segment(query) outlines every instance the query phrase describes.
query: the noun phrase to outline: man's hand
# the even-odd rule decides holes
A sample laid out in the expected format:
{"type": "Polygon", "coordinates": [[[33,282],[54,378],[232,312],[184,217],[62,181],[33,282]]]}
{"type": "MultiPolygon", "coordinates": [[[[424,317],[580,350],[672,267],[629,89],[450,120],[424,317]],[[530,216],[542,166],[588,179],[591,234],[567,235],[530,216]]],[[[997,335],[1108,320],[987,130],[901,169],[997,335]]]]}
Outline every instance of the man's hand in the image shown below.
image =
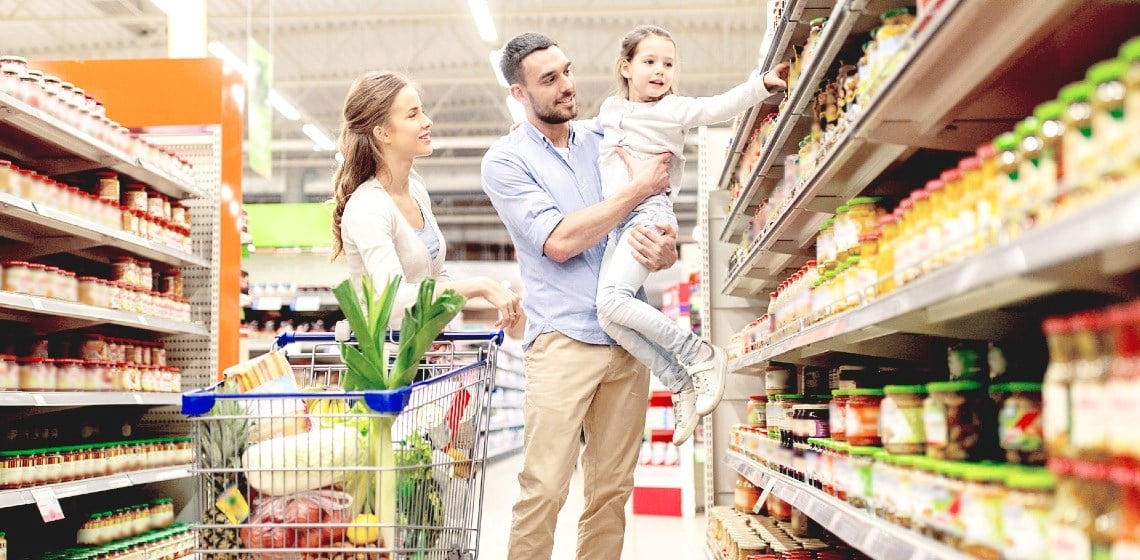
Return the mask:
{"type": "Polygon", "coordinates": [[[671,166],[672,154],[667,152],[652,157],[646,160],[639,160],[631,156],[622,147],[616,147],[615,151],[625,164],[632,179],[628,187],[637,189],[642,195],[641,199],[664,192],[669,186],[669,177],[668,173],[671,166]]]}
{"type": "Polygon", "coordinates": [[[790,63],[786,61],[777,65],[768,72],[764,74],[764,82],[765,86],[769,91],[773,92],[786,89],[787,85],[786,81],[788,77],[790,69],[790,63]]]}
{"type": "Polygon", "coordinates": [[[654,228],[639,226],[632,231],[629,237],[629,242],[635,259],[649,270],[654,272],[671,268],[676,262],[678,257],[676,245],[677,241],[677,233],[671,224],[657,224],[654,228]]]}

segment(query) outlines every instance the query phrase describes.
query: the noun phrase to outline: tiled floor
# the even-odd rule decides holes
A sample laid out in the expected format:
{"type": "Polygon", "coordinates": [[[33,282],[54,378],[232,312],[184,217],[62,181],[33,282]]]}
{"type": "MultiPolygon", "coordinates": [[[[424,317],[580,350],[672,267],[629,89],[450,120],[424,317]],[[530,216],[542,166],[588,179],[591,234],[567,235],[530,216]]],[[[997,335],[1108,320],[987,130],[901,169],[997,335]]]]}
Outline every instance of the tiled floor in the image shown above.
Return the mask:
{"type": "MultiPolygon", "coordinates": [[[[652,516],[635,516],[629,513],[625,546],[621,560],[646,560],[663,558],[693,560],[706,558],[704,540],[705,524],[703,515],[688,519],[652,516]]],[[[517,475],[522,465],[521,454],[493,462],[487,469],[480,560],[505,560],[512,506],[518,495],[517,475]]],[[[583,509],[582,478],[579,470],[572,480],[568,498],[559,518],[552,560],[575,560],[577,519],[583,509]]]]}

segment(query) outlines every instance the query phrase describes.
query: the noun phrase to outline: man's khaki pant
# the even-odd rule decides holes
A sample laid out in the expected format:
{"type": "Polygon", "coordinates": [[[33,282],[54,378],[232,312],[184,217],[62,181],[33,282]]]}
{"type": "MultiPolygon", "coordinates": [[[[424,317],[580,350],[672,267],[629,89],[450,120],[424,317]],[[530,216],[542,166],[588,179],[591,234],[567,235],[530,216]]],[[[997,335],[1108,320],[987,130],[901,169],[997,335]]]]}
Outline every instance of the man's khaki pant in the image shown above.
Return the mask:
{"type": "Polygon", "coordinates": [[[551,557],[557,516],[566,499],[580,444],[580,435],[584,427],[586,444],[582,451],[585,509],[579,521],[578,560],[620,560],[625,530],[625,506],[633,489],[633,472],[637,462],[645,421],[649,383],[648,370],[619,346],[589,345],[552,331],[539,336],[524,355],[526,376],[524,444],[524,465],[519,477],[521,495],[514,507],[508,554],[509,560],[546,560],[551,557]]]}

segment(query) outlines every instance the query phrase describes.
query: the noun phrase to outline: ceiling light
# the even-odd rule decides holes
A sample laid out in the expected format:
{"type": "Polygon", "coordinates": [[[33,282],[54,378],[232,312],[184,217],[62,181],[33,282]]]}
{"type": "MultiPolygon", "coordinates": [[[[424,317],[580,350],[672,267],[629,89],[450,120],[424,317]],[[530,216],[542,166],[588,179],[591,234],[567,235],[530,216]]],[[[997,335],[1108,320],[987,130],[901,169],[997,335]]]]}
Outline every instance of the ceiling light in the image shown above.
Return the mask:
{"type": "Polygon", "coordinates": [[[222,59],[229,68],[246,78],[248,77],[248,71],[245,61],[240,58],[223,44],[216,41],[208,43],[207,48],[208,52],[215,57],[222,59]]]}
{"type": "Polygon", "coordinates": [[[316,125],[311,123],[307,123],[302,126],[302,132],[314,142],[314,150],[319,151],[321,150],[330,151],[336,150],[336,145],[327,134],[316,125]]]}
{"type": "Polygon", "coordinates": [[[510,85],[503,74],[501,66],[502,54],[502,50],[492,50],[489,54],[489,60],[494,73],[499,84],[500,85],[505,88],[509,88],[510,85]]]}
{"type": "Polygon", "coordinates": [[[498,42],[498,37],[494,22],[487,4],[486,0],[469,0],[469,6],[480,36],[485,41],[492,43],[498,42]]]}
{"type": "Polygon", "coordinates": [[[509,94],[506,98],[506,104],[512,118],[515,123],[522,123],[526,118],[526,111],[522,104],[509,94]]]}
{"type": "Polygon", "coordinates": [[[268,94],[268,101],[282,116],[289,120],[295,121],[300,120],[301,115],[298,109],[294,106],[275,90],[271,89],[268,94]]]}

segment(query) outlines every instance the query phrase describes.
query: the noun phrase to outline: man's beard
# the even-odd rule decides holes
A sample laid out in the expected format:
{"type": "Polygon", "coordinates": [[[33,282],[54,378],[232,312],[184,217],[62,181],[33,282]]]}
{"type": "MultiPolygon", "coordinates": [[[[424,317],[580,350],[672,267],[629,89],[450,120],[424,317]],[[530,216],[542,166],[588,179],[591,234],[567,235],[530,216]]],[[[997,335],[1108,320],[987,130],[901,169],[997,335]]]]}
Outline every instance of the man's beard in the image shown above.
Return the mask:
{"type": "Polygon", "coordinates": [[[533,96],[530,96],[531,104],[535,109],[535,116],[544,123],[555,125],[563,124],[577,117],[577,106],[567,112],[561,112],[558,106],[556,105],[547,110],[540,111],[533,96]]]}

